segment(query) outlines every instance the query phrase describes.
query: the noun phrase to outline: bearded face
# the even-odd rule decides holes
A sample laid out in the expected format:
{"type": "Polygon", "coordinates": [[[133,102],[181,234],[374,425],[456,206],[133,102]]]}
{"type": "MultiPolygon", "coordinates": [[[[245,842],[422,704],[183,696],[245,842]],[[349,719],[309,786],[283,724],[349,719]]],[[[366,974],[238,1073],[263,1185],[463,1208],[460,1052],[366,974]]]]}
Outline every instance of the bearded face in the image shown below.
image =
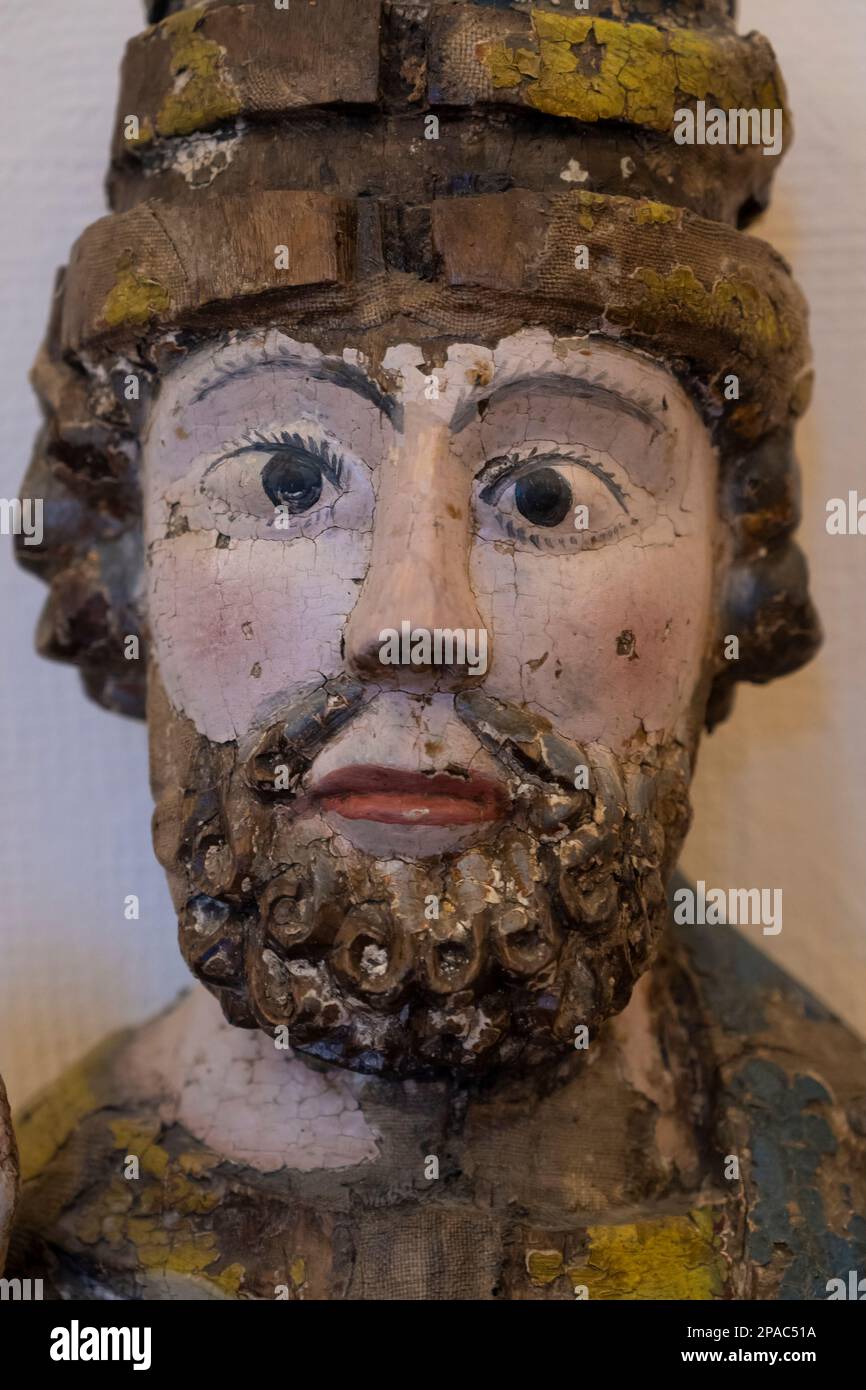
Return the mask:
{"type": "Polygon", "coordinates": [[[164,381],[144,442],[155,842],[174,891],[184,957],[237,1024],[285,1030],[292,1045],[351,1068],[409,1077],[536,1064],[570,1047],[622,1007],[649,961],[666,916],[665,885],[688,825],[688,784],[706,695],[718,564],[714,453],[697,411],[671,376],[653,360],[591,339],[556,340],[536,329],[489,346],[397,341],[324,351],[271,331],[216,344],[187,357],[164,381]]]}

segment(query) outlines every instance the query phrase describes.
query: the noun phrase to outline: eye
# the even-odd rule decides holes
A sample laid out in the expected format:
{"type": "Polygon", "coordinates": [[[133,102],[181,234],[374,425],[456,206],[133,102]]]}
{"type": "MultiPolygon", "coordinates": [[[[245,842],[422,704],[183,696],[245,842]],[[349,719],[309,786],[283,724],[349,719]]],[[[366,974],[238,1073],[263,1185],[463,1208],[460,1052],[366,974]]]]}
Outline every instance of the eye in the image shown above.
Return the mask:
{"type": "Polygon", "coordinates": [[[309,432],[276,431],[272,434],[254,431],[208,468],[201,489],[215,506],[218,516],[229,525],[233,519],[253,519],[284,535],[288,518],[302,518],[333,505],[343,494],[343,459],[326,439],[309,432]]]}
{"type": "Polygon", "coordinates": [[[537,469],[517,480],[514,491],[515,504],[519,513],[535,526],[554,527],[561,523],[569,513],[573,504],[573,491],[568,481],[553,468],[546,467],[537,469]]]}
{"type": "Polygon", "coordinates": [[[322,468],[319,462],[311,458],[302,458],[276,454],[268,460],[262,471],[262,487],[275,506],[286,506],[292,515],[299,515],[308,511],[318,503],[322,494],[324,479],[322,468]]]}
{"type": "Polygon", "coordinates": [[[488,460],[479,474],[479,536],[491,540],[506,538],[517,548],[576,550],[598,547],[618,540],[641,520],[628,504],[633,499],[620,483],[617,465],[608,455],[587,447],[543,441],[526,451],[519,450],[488,460]]]}

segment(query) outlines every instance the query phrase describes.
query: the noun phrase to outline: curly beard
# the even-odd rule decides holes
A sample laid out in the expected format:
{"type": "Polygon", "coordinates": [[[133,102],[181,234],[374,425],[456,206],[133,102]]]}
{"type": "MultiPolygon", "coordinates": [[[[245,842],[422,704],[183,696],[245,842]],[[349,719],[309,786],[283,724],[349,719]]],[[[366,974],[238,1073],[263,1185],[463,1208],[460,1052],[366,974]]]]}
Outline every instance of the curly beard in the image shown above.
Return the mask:
{"type": "Polygon", "coordinates": [[[499,764],[513,801],[511,819],[481,844],[426,860],[376,859],[300,815],[305,775],[318,751],[363,707],[366,687],[340,676],[286,707],[248,747],[211,743],[171,708],[157,679],[150,698],[155,848],[173,889],[184,959],[237,1025],[277,1031],[295,1048],[352,1069],[400,1077],[479,1073],[504,1065],[512,1069],[538,1064],[574,1048],[578,1029],[593,1033],[627,1003],[636,981],[649,964],[667,917],[665,887],[689,825],[690,757],[682,744],[641,738],[619,757],[600,745],[580,746],[558,735],[543,718],[474,690],[455,697],[454,711],[499,764]],[[588,768],[587,789],[575,791],[575,768],[588,768]]]}

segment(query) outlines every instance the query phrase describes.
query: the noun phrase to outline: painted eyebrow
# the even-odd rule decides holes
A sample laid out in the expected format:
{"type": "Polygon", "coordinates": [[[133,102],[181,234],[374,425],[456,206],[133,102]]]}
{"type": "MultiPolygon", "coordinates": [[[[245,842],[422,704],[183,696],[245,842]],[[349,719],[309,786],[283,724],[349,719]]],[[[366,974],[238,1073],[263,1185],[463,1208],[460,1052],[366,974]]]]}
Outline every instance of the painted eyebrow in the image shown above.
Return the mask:
{"type": "Polygon", "coordinates": [[[583,400],[590,400],[604,408],[623,413],[659,432],[666,429],[666,425],[650,402],[639,400],[610,386],[564,373],[551,372],[543,374],[527,374],[493,389],[488,395],[475,395],[456,413],[452,425],[452,433],[458,433],[475,421],[481,403],[490,406],[515,394],[539,387],[583,400]]]}
{"type": "Polygon", "coordinates": [[[335,359],[323,359],[317,363],[312,363],[298,356],[288,355],[265,359],[253,357],[236,365],[219,368],[202,383],[189,403],[194,406],[228,383],[273,370],[290,372],[297,376],[330,383],[350,390],[360,397],[372,403],[399,429],[402,422],[402,408],[395,398],[381,391],[375,382],[358,366],[335,359]]]}

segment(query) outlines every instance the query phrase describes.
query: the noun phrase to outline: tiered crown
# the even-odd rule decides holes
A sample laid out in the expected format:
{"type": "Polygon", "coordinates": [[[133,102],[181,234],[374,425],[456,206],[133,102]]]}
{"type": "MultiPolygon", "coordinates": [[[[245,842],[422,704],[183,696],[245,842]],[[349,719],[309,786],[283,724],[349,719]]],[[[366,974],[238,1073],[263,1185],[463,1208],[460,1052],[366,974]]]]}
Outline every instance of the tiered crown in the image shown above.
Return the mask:
{"type": "Polygon", "coordinates": [[[425,336],[489,342],[533,323],[560,333],[601,333],[661,356],[690,389],[723,450],[723,503],[735,537],[731,620],[752,631],[736,670],[719,671],[722,696],[733,678],[763,679],[801,663],[814,649],[816,630],[801,559],[789,538],[800,517],[791,425],[808,401],[810,377],[805,305],[782,258],[743,229],[764,205],[779,156],[758,143],[678,143],[684,110],[699,123],[711,110],[782,113],[784,140],[791,139],[784,89],[771,48],[761,36],[735,34],[731,0],[590,0],[587,12],[563,0],[292,0],[216,0],[202,4],[155,0],[148,12],[157,22],[129,43],[124,60],[109,182],[112,213],[82,234],[59,285],[49,336],[34,376],[48,419],[28,483],[49,505],[45,546],[21,556],[52,580],[52,598],[41,630],[43,650],[84,664],[92,692],[106,702],[139,711],[143,696],[118,652],[134,620],[133,561],[138,548],[137,435],[147,393],[132,403],[121,387],[131,364],[158,376],[160,342],[174,352],[227,329],[273,323],[331,346],[376,344],[397,317],[422,326],[425,336]]]}

